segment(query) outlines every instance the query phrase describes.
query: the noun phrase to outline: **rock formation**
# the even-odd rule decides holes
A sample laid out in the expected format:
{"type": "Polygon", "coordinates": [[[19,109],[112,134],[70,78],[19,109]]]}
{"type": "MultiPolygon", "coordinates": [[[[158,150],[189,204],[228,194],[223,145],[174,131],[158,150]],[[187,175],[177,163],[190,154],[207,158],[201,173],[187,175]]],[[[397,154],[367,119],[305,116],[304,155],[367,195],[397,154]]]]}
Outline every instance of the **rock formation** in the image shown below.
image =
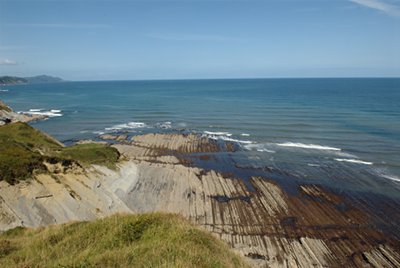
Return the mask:
{"type": "Polygon", "coordinates": [[[44,115],[32,115],[22,114],[14,112],[11,108],[6,105],[0,100],[0,126],[8,123],[17,122],[27,122],[40,120],[45,119],[48,117],[44,115]]]}
{"type": "MultiPolygon", "coordinates": [[[[131,212],[136,213],[160,211],[178,213],[227,242],[231,247],[244,256],[255,267],[400,267],[400,250],[399,237],[389,235],[399,231],[399,221],[388,222],[384,219],[379,219],[378,213],[374,207],[369,207],[369,200],[341,195],[319,185],[293,184],[288,192],[282,185],[268,177],[269,172],[280,172],[268,170],[264,172],[224,173],[198,165],[194,159],[211,162],[216,155],[235,153],[234,145],[191,134],[148,134],[134,137],[130,143],[114,145],[124,157],[117,170],[94,165],[90,169],[77,168],[63,172],[36,175],[34,180],[13,186],[0,181],[0,229],[4,230],[21,225],[33,227],[76,220],[89,220],[119,212],[131,212]],[[245,173],[250,174],[248,178],[241,177],[245,173]],[[385,223],[385,230],[379,228],[385,223]]],[[[388,200],[387,208],[393,215],[400,215],[400,205],[394,200],[388,200]]],[[[220,165],[230,165],[226,161],[220,165]]]]}

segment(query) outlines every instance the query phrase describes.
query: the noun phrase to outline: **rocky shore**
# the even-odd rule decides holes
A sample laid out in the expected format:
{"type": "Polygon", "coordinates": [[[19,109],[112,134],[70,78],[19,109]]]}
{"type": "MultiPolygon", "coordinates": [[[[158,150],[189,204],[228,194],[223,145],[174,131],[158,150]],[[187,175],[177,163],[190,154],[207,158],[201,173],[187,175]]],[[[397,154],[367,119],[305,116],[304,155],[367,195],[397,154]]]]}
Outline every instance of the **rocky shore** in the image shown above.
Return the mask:
{"type": "MultiPolygon", "coordinates": [[[[146,134],[129,139],[126,135],[111,135],[99,137],[113,142],[111,149],[119,152],[119,160],[115,167],[96,164],[82,165],[78,162],[66,165],[63,161],[47,157],[41,172],[33,172],[32,179],[20,181],[13,185],[0,179],[0,230],[7,230],[19,226],[34,227],[100,218],[117,213],[169,212],[179,214],[227,243],[255,267],[400,267],[400,244],[399,240],[400,208],[398,201],[367,194],[349,195],[335,192],[320,185],[300,183],[283,171],[267,167],[262,169],[237,165],[231,156],[241,150],[234,143],[217,141],[201,135],[174,133],[170,134],[146,134]]],[[[105,141],[94,143],[87,141],[79,142],[80,150],[66,148],[54,141],[46,141],[61,153],[79,156],[94,146],[98,150],[106,149],[105,141]]],[[[1,102],[0,119],[5,124],[12,124],[17,121],[25,122],[38,119],[15,113],[1,102]]],[[[43,149],[33,148],[33,152],[43,154],[43,149]]],[[[96,151],[93,157],[104,151],[96,151]]]]}
{"type": "Polygon", "coordinates": [[[8,123],[17,122],[25,122],[25,123],[33,121],[42,120],[48,118],[47,116],[43,115],[30,115],[17,113],[13,111],[10,107],[5,104],[0,99],[0,126],[8,123]]]}
{"type": "MultiPolygon", "coordinates": [[[[0,181],[0,229],[4,230],[18,226],[34,227],[77,220],[90,220],[116,213],[170,212],[179,214],[224,240],[236,251],[247,258],[250,264],[259,267],[400,267],[400,247],[399,240],[380,230],[375,223],[376,215],[361,206],[353,206],[353,201],[315,185],[298,185],[294,190],[295,194],[287,192],[275,181],[268,178],[268,172],[263,176],[253,176],[247,182],[234,173],[225,174],[212,169],[198,167],[192,157],[200,158],[204,161],[214,161],[214,155],[234,152],[234,145],[227,143],[222,144],[208,138],[192,134],[150,134],[135,137],[130,141],[124,140],[123,144],[113,144],[123,157],[115,170],[96,165],[86,168],[79,168],[35,175],[34,180],[13,185],[0,181]]],[[[392,207],[394,214],[399,212],[398,204],[392,207]]],[[[48,170],[58,170],[56,165],[48,170]]]]}

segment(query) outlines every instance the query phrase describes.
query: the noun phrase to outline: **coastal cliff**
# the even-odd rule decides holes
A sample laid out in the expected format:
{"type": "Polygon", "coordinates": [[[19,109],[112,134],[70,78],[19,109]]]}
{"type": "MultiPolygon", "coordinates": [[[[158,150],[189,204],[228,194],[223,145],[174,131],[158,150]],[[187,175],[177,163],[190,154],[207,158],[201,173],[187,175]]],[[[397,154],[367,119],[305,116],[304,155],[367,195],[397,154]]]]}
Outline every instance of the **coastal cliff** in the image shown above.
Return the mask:
{"type": "MultiPolygon", "coordinates": [[[[29,151],[40,154],[43,166],[30,172],[30,179],[16,180],[11,184],[4,180],[0,181],[0,229],[5,230],[19,226],[34,227],[77,221],[93,220],[117,213],[136,214],[162,212],[178,214],[222,240],[255,267],[400,267],[400,244],[398,235],[400,207],[395,201],[379,199],[380,205],[394,217],[391,221],[372,205],[373,196],[347,196],[314,184],[298,183],[283,171],[270,168],[261,169],[248,166],[239,166],[231,159],[232,154],[240,153],[240,149],[235,143],[218,141],[196,134],[171,133],[167,134],[149,134],[120,139],[120,143],[111,146],[104,143],[86,143],[68,147],[38,141],[29,151]],[[93,145],[98,150],[93,153],[93,145]]],[[[27,142],[17,136],[14,140],[19,144],[27,142]]],[[[8,125],[0,127],[0,134],[4,132],[8,125]]],[[[23,125],[24,131],[36,131],[23,125]]]]}

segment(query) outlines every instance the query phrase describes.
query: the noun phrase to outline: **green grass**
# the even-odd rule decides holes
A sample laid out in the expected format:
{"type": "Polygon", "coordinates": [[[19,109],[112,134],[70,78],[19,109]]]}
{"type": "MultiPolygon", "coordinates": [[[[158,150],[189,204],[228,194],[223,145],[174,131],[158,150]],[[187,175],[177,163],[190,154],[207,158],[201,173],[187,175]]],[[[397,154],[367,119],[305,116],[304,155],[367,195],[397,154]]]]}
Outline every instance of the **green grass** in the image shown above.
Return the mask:
{"type": "Polygon", "coordinates": [[[12,111],[11,108],[6,105],[1,101],[0,102],[0,110],[3,110],[7,112],[11,112],[12,111]]]}
{"type": "Polygon", "coordinates": [[[132,215],[128,216],[118,215],[90,222],[81,222],[36,229],[24,229],[20,228],[8,231],[0,235],[0,267],[247,267],[243,260],[229,249],[227,245],[215,238],[210,234],[193,226],[181,217],[170,214],[153,213],[153,214],[132,215]]]}
{"type": "Polygon", "coordinates": [[[119,153],[116,149],[105,144],[84,144],[65,147],[55,139],[35,129],[27,124],[19,122],[0,126],[0,181],[4,180],[11,184],[30,178],[35,171],[42,172],[47,170],[43,163],[45,161],[53,163],[60,163],[65,166],[75,162],[83,166],[94,164],[104,165],[111,168],[114,167],[119,158],[119,153]]]}
{"type": "Polygon", "coordinates": [[[61,149],[62,145],[58,141],[51,137],[37,130],[25,123],[18,122],[16,123],[8,124],[0,127],[0,138],[11,140],[24,146],[32,150],[39,150],[45,152],[52,152],[50,151],[61,149]]]}
{"type": "Polygon", "coordinates": [[[104,165],[110,168],[114,168],[115,164],[118,160],[120,156],[118,150],[105,144],[97,144],[93,143],[91,144],[80,144],[69,147],[64,148],[60,151],[59,156],[64,159],[72,159],[81,163],[84,165],[89,165],[93,164],[104,165]]]}
{"type": "Polygon", "coordinates": [[[42,155],[29,149],[22,145],[12,140],[5,139],[4,137],[0,136],[0,180],[4,180],[11,184],[14,184],[21,180],[25,180],[31,177],[34,170],[43,171],[47,170],[43,164],[44,159],[42,155]]]}
{"type": "Polygon", "coordinates": [[[46,159],[39,151],[46,151],[63,148],[57,142],[26,124],[22,123],[15,123],[13,124],[8,124],[0,127],[0,180],[4,180],[11,184],[15,184],[16,182],[30,178],[35,170],[41,171],[45,171],[46,169],[42,162],[46,159]]]}

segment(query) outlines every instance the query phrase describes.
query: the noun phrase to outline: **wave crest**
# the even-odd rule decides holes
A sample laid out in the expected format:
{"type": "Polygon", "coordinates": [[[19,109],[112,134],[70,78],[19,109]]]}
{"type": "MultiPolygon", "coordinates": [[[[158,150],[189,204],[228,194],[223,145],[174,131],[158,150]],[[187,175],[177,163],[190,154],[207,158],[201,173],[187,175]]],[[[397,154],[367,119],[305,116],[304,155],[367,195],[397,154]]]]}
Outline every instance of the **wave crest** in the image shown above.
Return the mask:
{"type": "Polygon", "coordinates": [[[307,149],[323,150],[340,151],[342,149],[333,147],[320,145],[312,144],[295,143],[291,142],[286,142],[284,143],[277,143],[278,146],[287,147],[291,147],[307,149]]]}
{"type": "Polygon", "coordinates": [[[31,109],[28,111],[24,111],[18,112],[22,114],[33,115],[41,115],[49,117],[59,117],[63,116],[62,111],[63,110],[54,110],[56,109],[47,110],[47,111],[43,109],[31,109]]]}
{"type": "Polygon", "coordinates": [[[374,163],[370,162],[364,161],[356,159],[347,159],[335,158],[336,161],[341,162],[345,162],[357,164],[371,165],[374,163]]]}
{"type": "Polygon", "coordinates": [[[104,129],[107,131],[117,131],[131,129],[144,128],[148,126],[145,123],[141,122],[127,122],[129,123],[122,124],[118,124],[111,127],[108,127],[104,129]]]}

